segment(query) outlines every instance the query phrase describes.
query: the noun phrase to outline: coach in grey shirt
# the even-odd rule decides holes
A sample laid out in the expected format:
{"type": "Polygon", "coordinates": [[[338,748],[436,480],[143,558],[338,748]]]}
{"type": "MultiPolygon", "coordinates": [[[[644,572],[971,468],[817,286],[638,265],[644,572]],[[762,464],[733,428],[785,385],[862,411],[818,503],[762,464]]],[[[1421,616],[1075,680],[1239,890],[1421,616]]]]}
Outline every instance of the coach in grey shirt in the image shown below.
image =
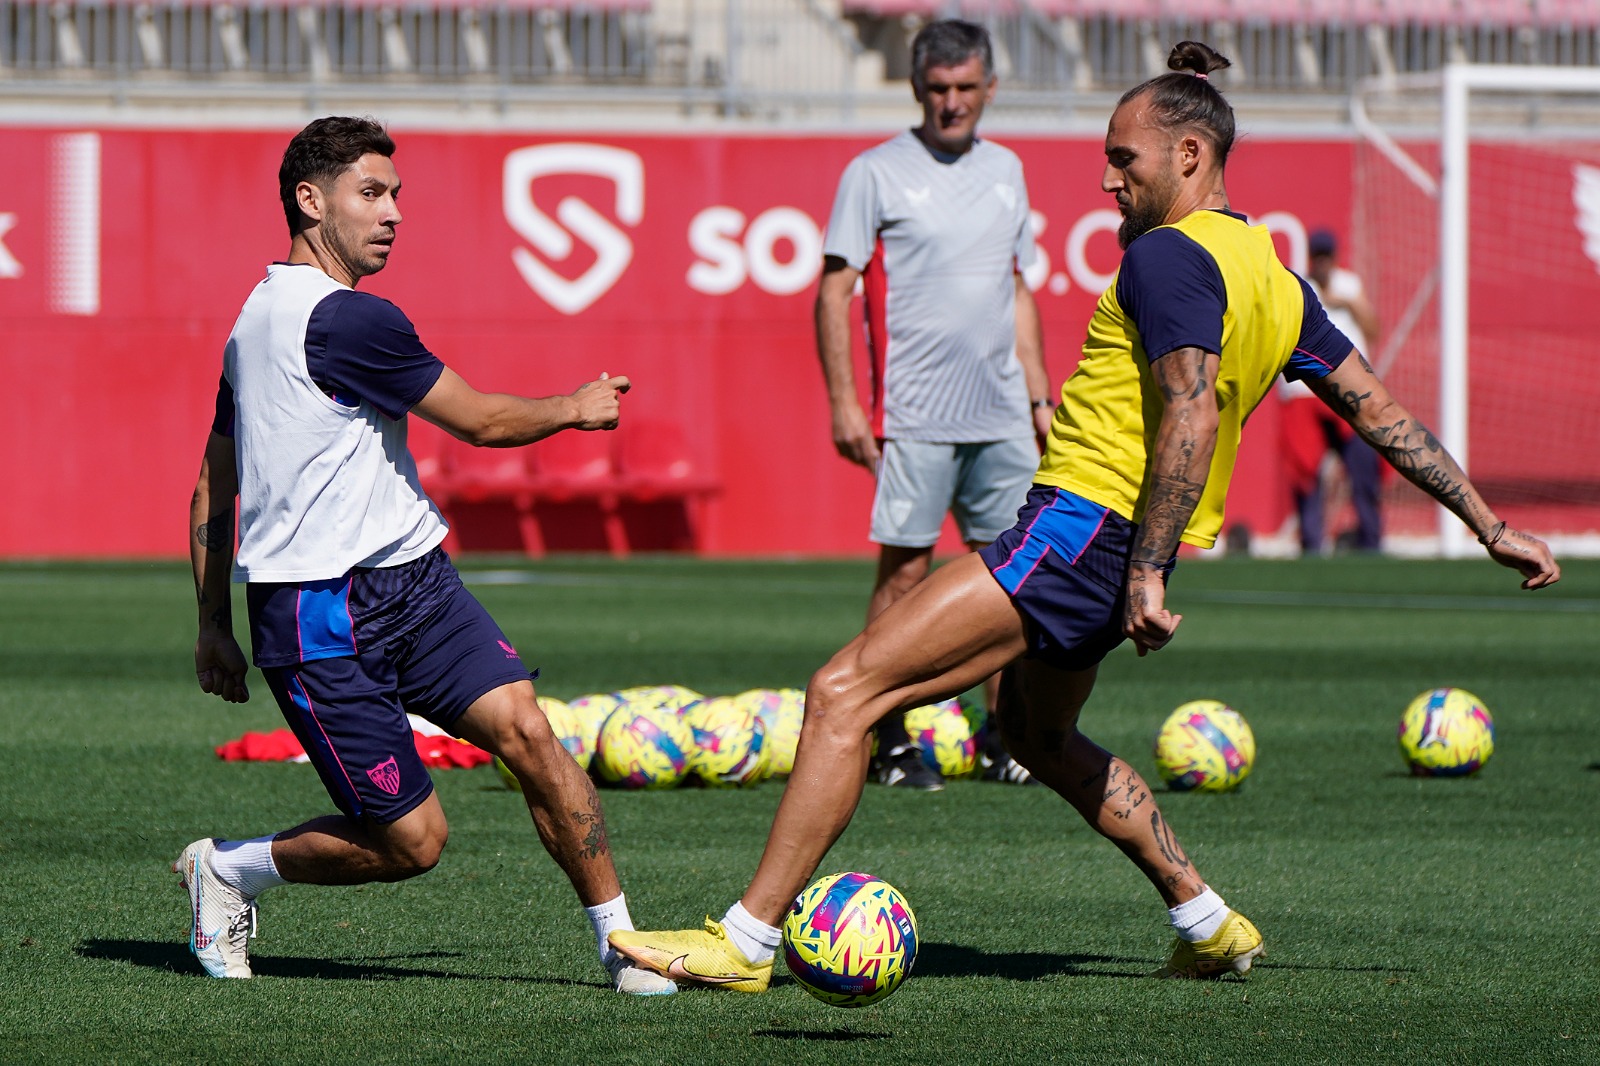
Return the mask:
{"type": "MultiPolygon", "coordinates": [[[[1037,311],[1021,273],[1034,257],[1029,201],[1020,162],[1011,151],[976,136],[977,123],[996,90],[990,39],[981,25],[945,19],[925,26],[912,44],[912,87],[923,110],[922,124],[856,156],[841,177],[824,244],[824,268],[815,310],[818,349],[831,402],[833,440],[841,456],[876,473],[877,482],[870,536],[880,547],[878,572],[868,611],[868,622],[927,575],[946,512],[953,513],[966,545],[978,549],[1012,526],[1038,464],[1037,440],[1047,431],[1054,406],[1045,369],[1037,311]],[[849,308],[858,279],[863,284],[871,371],[871,411],[864,410],[857,393],[850,347],[849,308]]],[[[902,714],[879,725],[878,777],[884,784],[934,790],[943,780],[907,734],[902,714]]],[[[1029,777],[1001,748],[997,730],[987,730],[982,751],[985,779],[1024,783],[1029,777]]],[[[985,688],[991,716],[997,687],[993,678],[985,688]]]]}

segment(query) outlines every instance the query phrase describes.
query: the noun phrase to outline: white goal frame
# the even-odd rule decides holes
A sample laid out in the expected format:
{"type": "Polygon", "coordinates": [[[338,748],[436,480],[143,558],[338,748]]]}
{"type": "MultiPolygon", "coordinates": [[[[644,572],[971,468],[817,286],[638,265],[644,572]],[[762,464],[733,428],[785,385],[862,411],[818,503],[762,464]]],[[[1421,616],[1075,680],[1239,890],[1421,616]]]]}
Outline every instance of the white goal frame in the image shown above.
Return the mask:
{"type": "MultiPolygon", "coordinates": [[[[1469,162],[1471,93],[1484,90],[1553,94],[1600,93],[1600,69],[1589,68],[1451,63],[1435,73],[1377,79],[1365,85],[1351,98],[1351,119],[1356,131],[1387,157],[1407,178],[1437,199],[1439,214],[1438,282],[1439,308],[1439,404],[1438,437],[1464,470],[1470,471],[1468,417],[1470,364],[1469,341],[1469,283],[1470,265],[1469,162]],[[1437,182],[1367,116],[1362,98],[1389,90],[1413,91],[1435,89],[1439,92],[1439,143],[1441,176],[1437,182]]],[[[1475,555],[1479,549],[1469,530],[1449,511],[1440,506],[1438,523],[1439,553],[1448,559],[1475,555]]]]}

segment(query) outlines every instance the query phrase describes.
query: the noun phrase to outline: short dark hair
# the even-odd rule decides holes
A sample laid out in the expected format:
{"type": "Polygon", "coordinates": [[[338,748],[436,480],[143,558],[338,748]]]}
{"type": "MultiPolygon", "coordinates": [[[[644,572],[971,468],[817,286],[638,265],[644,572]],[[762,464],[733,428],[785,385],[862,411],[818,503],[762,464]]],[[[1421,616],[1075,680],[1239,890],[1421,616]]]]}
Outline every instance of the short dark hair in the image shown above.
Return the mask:
{"type": "Polygon", "coordinates": [[[325,189],[364,155],[371,153],[391,158],[395,150],[394,142],[382,125],[372,118],[330,116],[315,120],[294,136],[285,151],[279,171],[280,197],[291,236],[296,236],[303,228],[295,190],[301,182],[310,182],[325,189]]]}
{"type": "Polygon", "coordinates": [[[1196,129],[1211,141],[1221,163],[1225,162],[1235,140],[1234,111],[1208,76],[1213,72],[1231,66],[1231,61],[1201,42],[1183,41],[1174,47],[1166,62],[1172,72],[1152,78],[1128,91],[1119,99],[1119,106],[1148,93],[1152,112],[1164,126],[1174,129],[1196,129]]]}
{"type": "Polygon", "coordinates": [[[930,68],[957,66],[976,56],[981,58],[985,79],[992,77],[994,68],[992,45],[988,31],[981,25],[958,19],[947,19],[929,22],[916,35],[912,44],[912,83],[919,90],[924,86],[926,73],[930,68]]]}

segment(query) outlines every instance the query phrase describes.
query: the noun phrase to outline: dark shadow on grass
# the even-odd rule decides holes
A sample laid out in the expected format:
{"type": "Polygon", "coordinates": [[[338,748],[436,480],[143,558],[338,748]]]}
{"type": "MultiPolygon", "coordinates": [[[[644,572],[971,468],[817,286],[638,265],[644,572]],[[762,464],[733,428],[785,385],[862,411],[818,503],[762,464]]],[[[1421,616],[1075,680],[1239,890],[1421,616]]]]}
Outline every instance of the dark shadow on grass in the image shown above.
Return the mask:
{"type": "Polygon", "coordinates": [[[768,1028],[754,1031],[751,1036],[785,1040],[806,1040],[846,1042],[891,1039],[891,1034],[838,1029],[826,1030],[789,1030],[768,1028]]]}
{"type": "Polygon", "coordinates": [[[1142,976],[1155,966],[1152,960],[1100,955],[1033,953],[990,953],[966,945],[932,942],[925,942],[919,945],[913,972],[914,977],[997,977],[1021,981],[1029,981],[1057,975],[1125,978],[1142,976]],[[1113,969],[1112,966],[1126,966],[1134,969],[1113,969]]]}
{"type": "MultiPolygon", "coordinates": [[[[414,960],[458,958],[460,953],[435,951],[405,955],[381,956],[368,959],[344,958],[313,958],[289,956],[252,957],[251,964],[256,976],[334,980],[395,980],[417,978],[605,987],[602,983],[551,977],[476,974],[390,964],[395,960],[414,960]]],[[[199,966],[184,943],[125,939],[88,939],[75,948],[76,955],[89,959],[130,963],[137,966],[199,976],[199,966]]]]}
{"type": "Polygon", "coordinates": [[[1586,768],[1588,771],[1595,772],[1600,772],[1600,761],[1589,763],[1586,768]]]}

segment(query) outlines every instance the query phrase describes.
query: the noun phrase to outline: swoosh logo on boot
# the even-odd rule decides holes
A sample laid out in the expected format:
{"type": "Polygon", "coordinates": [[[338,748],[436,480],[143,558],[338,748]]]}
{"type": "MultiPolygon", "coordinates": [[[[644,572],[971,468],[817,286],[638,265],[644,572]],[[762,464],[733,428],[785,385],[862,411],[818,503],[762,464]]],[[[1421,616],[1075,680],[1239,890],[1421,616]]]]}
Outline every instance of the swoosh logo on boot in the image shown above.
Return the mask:
{"type": "Polygon", "coordinates": [[[727,984],[749,979],[740,975],[710,975],[698,973],[688,969],[685,964],[688,956],[684,955],[674,959],[666,968],[666,974],[671,977],[680,978],[711,984],[727,984]]]}

